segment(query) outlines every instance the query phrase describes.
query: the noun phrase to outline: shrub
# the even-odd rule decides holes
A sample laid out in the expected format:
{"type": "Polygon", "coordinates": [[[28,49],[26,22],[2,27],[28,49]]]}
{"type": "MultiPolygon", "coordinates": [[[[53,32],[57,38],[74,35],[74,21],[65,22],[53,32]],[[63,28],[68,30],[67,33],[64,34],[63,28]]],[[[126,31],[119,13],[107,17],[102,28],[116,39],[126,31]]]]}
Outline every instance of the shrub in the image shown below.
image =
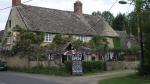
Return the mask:
{"type": "Polygon", "coordinates": [[[150,67],[149,69],[150,65],[148,64],[144,64],[143,67],[143,69],[140,65],[138,68],[138,75],[143,76],[150,76],[150,67]],[[144,71],[143,72],[143,70],[144,70],[144,71]]]}
{"type": "Polygon", "coordinates": [[[65,64],[65,68],[67,72],[71,73],[72,71],[72,63],[71,62],[67,62],[67,61],[63,64],[65,64]]]}
{"type": "Polygon", "coordinates": [[[98,72],[103,70],[103,62],[101,61],[85,61],[82,63],[83,69],[84,74],[85,73],[94,72],[98,72]]]}

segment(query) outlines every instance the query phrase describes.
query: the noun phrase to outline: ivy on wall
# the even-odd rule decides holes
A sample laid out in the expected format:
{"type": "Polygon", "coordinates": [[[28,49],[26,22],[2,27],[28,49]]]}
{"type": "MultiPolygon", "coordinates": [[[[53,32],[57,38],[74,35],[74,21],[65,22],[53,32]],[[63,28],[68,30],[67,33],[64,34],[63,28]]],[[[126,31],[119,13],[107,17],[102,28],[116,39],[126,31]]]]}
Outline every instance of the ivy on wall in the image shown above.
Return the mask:
{"type": "Polygon", "coordinates": [[[113,37],[112,40],[113,38],[114,48],[117,49],[121,49],[122,47],[121,43],[121,39],[118,37],[113,37]]]}

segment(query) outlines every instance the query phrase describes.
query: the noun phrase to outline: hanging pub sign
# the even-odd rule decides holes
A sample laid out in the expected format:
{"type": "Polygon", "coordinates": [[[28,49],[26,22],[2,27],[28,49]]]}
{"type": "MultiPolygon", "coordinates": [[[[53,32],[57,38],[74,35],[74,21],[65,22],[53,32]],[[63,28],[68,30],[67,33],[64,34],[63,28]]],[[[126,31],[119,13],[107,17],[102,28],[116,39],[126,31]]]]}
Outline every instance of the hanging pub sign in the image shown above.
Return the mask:
{"type": "Polygon", "coordinates": [[[82,54],[73,54],[72,57],[72,74],[75,75],[82,75],[83,72],[82,67],[82,54]]]}

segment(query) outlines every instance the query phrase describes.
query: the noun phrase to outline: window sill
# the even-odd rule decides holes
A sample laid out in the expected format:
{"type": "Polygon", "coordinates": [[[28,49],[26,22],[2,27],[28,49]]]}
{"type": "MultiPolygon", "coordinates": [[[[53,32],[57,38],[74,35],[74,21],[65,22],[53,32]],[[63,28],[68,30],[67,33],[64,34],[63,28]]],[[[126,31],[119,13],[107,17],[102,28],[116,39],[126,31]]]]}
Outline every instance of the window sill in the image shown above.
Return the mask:
{"type": "Polygon", "coordinates": [[[53,41],[44,41],[44,43],[51,43],[53,41]]]}

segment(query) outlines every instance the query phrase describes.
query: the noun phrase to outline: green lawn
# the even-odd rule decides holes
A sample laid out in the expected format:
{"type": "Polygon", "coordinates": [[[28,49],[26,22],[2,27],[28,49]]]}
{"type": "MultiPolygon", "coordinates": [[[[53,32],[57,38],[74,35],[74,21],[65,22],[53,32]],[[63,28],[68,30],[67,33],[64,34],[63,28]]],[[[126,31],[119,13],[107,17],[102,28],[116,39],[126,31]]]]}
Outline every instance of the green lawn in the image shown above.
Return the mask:
{"type": "Polygon", "coordinates": [[[133,75],[135,76],[130,76],[115,78],[105,80],[99,81],[99,84],[150,84],[150,78],[144,78],[140,77],[133,75]]]}

